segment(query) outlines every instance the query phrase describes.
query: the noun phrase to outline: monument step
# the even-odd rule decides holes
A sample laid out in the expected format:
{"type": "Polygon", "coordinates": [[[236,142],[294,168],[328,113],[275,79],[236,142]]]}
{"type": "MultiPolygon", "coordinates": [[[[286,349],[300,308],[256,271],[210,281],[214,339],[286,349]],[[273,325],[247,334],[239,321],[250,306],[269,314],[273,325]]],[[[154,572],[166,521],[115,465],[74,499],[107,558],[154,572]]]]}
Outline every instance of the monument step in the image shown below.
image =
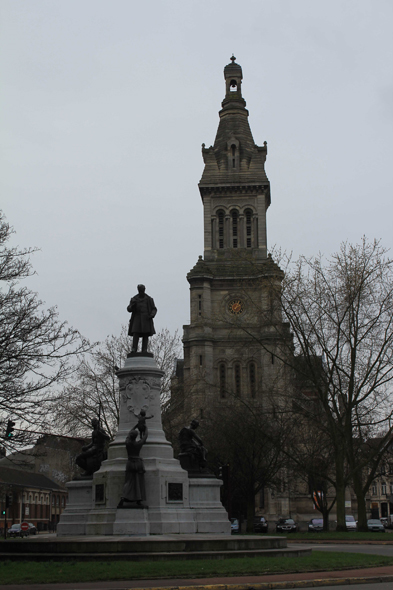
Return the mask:
{"type": "Polygon", "coordinates": [[[92,555],[97,554],[124,554],[183,553],[187,554],[200,553],[210,554],[219,552],[228,553],[243,551],[262,551],[284,549],[288,546],[286,537],[260,536],[217,536],[212,538],[212,535],[161,535],[146,537],[135,537],[113,536],[92,536],[45,539],[35,538],[25,539],[19,543],[14,540],[3,541],[0,545],[0,554],[20,553],[33,554],[45,553],[53,557],[62,554],[92,555]]]}
{"type": "Polygon", "coordinates": [[[120,553],[122,552],[110,553],[25,553],[14,552],[3,555],[7,560],[16,561],[126,561],[132,561],[136,562],[149,561],[185,560],[216,559],[251,557],[265,556],[274,558],[279,557],[295,557],[311,555],[311,549],[291,548],[281,548],[279,549],[237,550],[233,551],[194,551],[190,552],[184,551],[180,552],[176,551],[172,552],[120,553]]]}

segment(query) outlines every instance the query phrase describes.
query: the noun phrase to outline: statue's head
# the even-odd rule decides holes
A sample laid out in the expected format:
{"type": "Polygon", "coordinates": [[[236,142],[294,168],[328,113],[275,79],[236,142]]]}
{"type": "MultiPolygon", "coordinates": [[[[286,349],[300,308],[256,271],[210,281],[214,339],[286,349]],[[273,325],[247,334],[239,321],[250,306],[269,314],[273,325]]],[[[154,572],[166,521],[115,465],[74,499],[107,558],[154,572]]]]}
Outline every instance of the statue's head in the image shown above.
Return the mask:
{"type": "Polygon", "coordinates": [[[144,294],[145,292],[145,285],[141,284],[140,283],[137,287],[139,294],[144,294]]]}
{"type": "Polygon", "coordinates": [[[131,430],[129,434],[129,438],[134,441],[135,440],[136,440],[138,433],[138,431],[133,429],[134,430],[131,430]]]}
{"type": "Polygon", "coordinates": [[[98,426],[99,422],[100,421],[96,418],[93,418],[91,422],[92,425],[95,429],[98,426]]]}
{"type": "Polygon", "coordinates": [[[199,425],[199,421],[195,419],[192,420],[190,425],[192,429],[196,429],[199,425]]]}

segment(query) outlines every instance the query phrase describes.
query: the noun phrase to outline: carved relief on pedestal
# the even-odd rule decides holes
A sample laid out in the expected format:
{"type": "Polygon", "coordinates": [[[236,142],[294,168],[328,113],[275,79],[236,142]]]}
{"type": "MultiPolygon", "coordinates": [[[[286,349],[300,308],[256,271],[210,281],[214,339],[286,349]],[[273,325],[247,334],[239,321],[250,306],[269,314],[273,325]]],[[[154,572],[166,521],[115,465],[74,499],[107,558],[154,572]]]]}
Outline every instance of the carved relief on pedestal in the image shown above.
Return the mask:
{"type": "Polygon", "coordinates": [[[123,402],[126,406],[129,412],[137,416],[140,414],[141,410],[147,410],[154,398],[155,393],[154,389],[159,388],[160,380],[156,378],[154,378],[136,376],[126,379],[120,381],[120,394],[123,402]]]}

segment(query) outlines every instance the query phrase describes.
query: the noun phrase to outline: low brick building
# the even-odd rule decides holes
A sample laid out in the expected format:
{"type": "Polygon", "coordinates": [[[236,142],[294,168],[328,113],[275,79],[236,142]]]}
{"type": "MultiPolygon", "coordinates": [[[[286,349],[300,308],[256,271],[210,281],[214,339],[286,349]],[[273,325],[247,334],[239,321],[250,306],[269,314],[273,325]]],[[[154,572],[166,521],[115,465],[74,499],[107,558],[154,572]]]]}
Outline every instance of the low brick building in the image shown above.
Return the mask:
{"type": "Polygon", "coordinates": [[[35,524],[38,531],[54,529],[66,504],[67,492],[59,485],[42,474],[0,466],[0,499],[1,514],[6,511],[5,517],[0,524],[3,528],[5,519],[7,526],[25,521],[35,524]],[[6,496],[10,499],[10,506],[6,507],[6,496]]]}

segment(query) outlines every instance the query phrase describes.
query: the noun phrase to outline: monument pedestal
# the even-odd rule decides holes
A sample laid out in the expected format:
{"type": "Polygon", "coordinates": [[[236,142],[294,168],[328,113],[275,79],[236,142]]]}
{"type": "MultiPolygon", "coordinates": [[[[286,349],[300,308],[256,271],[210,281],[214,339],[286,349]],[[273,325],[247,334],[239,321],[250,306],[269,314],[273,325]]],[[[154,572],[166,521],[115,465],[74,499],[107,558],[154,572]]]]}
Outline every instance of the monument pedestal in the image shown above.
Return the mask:
{"type": "Polygon", "coordinates": [[[119,429],[114,441],[109,445],[108,456],[88,484],[81,486],[80,481],[67,483],[70,499],[61,517],[57,530],[58,536],[76,535],[155,535],[206,532],[214,534],[230,534],[230,525],[227,514],[219,499],[220,480],[213,478],[190,478],[173,454],[172,446],[166,439],[162,428],[160,402],[160,385],[163,372],[159,370],[153,358],[142,354],[138,354],[127,358],[124,367],[117,372],[120,383],[120,418],[119,429]],[[140,453],[145,469],[146,503],[147,508],[141,509],[117,508],[123,493],[127,459],[125,441],[129,431],[139,422],[137,417],[142,409],[152,418],[147,420],[148,438],[140,453]]]}
{"type": "Polygon", "coordinates": [[[68,491],[68,496],[67,505],[61,516],[57,527],[58,535],[86,535],[86,528],[87,518],[92,506],[92,497],[93,479],[82,479],[80,480],[74,480],[66,483],[66,487],[68,491]]]}

